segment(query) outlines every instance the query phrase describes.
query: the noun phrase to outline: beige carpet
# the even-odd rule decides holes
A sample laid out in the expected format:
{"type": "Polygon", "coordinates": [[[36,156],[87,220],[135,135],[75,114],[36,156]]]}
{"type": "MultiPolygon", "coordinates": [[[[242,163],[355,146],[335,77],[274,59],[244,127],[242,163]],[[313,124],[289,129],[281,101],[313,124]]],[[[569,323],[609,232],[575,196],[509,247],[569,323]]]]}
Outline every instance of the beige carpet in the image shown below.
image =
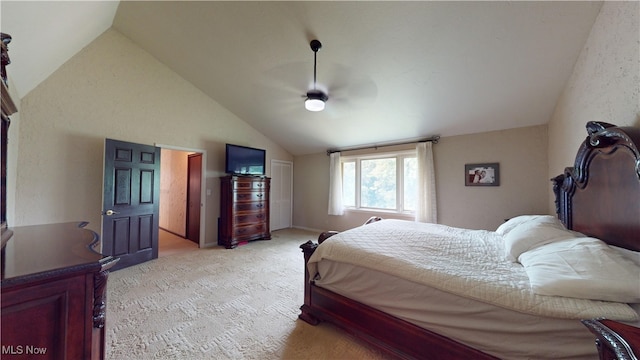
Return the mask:
{"type": "Polygon", "coordinates": [[[303,299],[303,257],[299,245],[310,239],[316,240],[317,234],[295,229],[273,231],[273,240],[252,242],[232,250],[222,248],[204,249],[169,256],[111,273],[108,284],[106,336],[106,359],[360,359],[384,359],[382,355],[328,324],[313,326],[297,319],[303,299]]]}

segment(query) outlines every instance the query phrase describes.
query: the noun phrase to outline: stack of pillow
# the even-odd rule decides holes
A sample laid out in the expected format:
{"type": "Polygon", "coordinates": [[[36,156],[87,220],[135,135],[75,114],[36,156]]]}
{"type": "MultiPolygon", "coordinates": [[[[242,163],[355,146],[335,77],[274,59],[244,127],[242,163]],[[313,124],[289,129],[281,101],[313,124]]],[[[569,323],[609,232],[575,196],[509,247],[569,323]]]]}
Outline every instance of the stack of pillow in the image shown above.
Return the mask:
{"type": "Polygon", "coordinates": [[[508,260],[522,264],[529,278],[532,290],[535,294],[629,303],[640,303],[640,253],[607,245],[604,241],[567,229],[557,218],[547,215],[523,215],[509,220],[495,230],[504,240],[505,255],[508,260]]]}

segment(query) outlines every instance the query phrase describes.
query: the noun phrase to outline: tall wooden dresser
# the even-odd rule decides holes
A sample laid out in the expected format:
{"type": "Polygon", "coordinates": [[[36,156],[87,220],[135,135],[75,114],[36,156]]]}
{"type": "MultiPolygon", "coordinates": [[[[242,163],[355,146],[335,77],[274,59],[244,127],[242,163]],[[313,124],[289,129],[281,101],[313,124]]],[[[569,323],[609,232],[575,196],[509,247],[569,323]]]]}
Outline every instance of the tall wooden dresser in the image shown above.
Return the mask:
{"type": "Polygon", "coordinates": [[[219,221],[219,245],[224,246],[229,249],[237,247],[238,244],[254,240],[266,240],[271,239],[269,220],[269,204],[270,178],[258,176],[240,176],[232,175],[221,178],[221,213],[219,221]]]}

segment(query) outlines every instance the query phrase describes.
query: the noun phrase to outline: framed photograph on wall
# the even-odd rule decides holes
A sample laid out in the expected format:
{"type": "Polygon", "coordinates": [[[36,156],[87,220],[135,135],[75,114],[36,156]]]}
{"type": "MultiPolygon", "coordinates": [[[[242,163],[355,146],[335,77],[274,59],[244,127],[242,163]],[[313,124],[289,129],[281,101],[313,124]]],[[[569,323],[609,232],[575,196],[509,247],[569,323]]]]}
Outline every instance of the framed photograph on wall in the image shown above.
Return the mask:
{"type": "Polygon", "coordinates": [[[499,163],[485,163],[481,164],[465,164],[465,186],[499,186],[500,182],[499,173],[499,163]]]}

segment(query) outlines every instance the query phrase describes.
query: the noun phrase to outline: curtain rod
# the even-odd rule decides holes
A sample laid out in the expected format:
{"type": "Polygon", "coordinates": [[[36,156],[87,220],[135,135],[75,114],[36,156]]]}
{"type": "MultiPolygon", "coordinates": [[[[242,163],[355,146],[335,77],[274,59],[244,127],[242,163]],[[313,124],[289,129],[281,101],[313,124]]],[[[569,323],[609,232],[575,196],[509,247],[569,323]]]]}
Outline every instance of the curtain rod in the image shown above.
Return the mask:
{"type": "Polygon", "coordinates": [[[391,143],[378,145],[371,145],[367,146],[357,147],[338,149],[327,149],[327,156],[333,153],[344,151],[349,151],[369,149],[377,149],[381,147],[385,147],[401,145],[411,144],[423,142],[431,142],[437,144],[441,136],[432,136],[432,137],[419,140],[408,141],[395,143],[391,143]]]}

